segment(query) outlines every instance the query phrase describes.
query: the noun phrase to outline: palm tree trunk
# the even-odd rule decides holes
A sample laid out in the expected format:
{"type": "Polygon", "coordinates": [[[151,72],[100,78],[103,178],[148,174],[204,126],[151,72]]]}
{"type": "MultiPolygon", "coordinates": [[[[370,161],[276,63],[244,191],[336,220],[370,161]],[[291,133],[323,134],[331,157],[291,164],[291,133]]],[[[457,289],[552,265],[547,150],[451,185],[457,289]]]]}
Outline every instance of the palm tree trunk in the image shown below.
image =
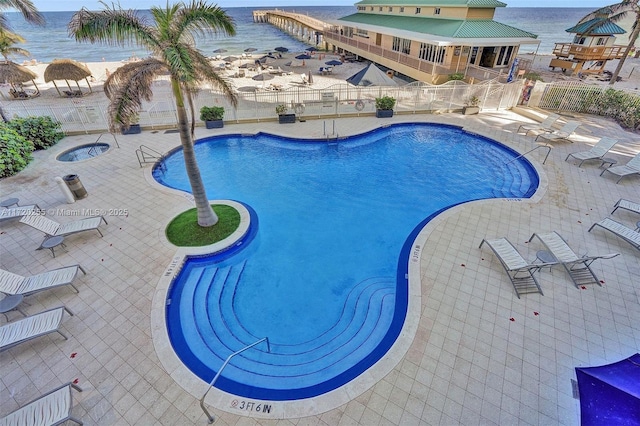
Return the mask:
{"type": "Polygon", "coordinates": [[[198,224],[203,227],[209,227],[214,225],[218,222],[218,218],[209,203],[196,159],[193,140],[189,129],[187,113],[184,102],[183,93],[179,81],[171,77],[172,89],[175,98],[178,120],[178,126],[180,138],[183,149],[184,158],[186,171],[189,179],[197,210],[198,224]]]}
{"type": "Polygon", "coordinates": [[[636,20],[636,25],[629,39],[629,43],[626,48],[623,56],[620,60],[609,82],[609,85],[613,85],[617,80],[618,76],[621,71],[625,61],[628,56],[630,51],[634,46],[637,39],[640,33],[640,20],[636,20]]]}

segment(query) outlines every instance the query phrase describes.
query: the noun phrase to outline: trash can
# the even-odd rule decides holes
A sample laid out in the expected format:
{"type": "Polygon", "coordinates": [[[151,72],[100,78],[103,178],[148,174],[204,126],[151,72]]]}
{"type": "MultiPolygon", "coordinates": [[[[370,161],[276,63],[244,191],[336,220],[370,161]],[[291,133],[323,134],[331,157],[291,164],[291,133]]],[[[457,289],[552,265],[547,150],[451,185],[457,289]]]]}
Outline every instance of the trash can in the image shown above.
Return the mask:
{"type": "Polygon", "coordinates": [[[86,190],[80,180],[77,174],[71,174],[69,175],[64,175],[63,179],[70,190],[74,196],[76,200],[85,198],[88,194],[86,190]]]}

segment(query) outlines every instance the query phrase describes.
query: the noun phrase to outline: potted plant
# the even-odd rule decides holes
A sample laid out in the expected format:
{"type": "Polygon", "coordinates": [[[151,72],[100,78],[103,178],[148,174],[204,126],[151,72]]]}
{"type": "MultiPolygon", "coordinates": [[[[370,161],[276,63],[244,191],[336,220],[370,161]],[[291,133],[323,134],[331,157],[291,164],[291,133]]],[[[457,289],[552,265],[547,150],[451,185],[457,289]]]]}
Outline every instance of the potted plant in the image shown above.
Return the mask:
{"type": "Polygon", "coordinates": [[[141,133],[141,127],[139,123],[139,116],[140,115],[136,114],[131,117],[131,123],[129,127],[128,128],[124,126],[121,129],[121,133],[124,135],[133,134],[137,134],[141,133]]]}
{"type": "Polygon", "coordinates": [[[479,106],[480,100],[477,96],[473,95],[474,96],[469,97],[467,101],[467,105],[463,107],[463,114],[465,115],[478,114],[480,110],[479,106]]]}
{"type": "Polygon", "coordinates": [[[288,107],[284,104],[280,104],[276,106],[276,114],[278,115],[279,121],[280,124],[287,123],[295,123],[295,114],[289,113],[287,113],[288,109],[288,107]]]}
{"type": "Polygon", "coordinates": [[[222,119],[224,114],[224,107],[216,106],[211,107],[203,106],[200,110],[200,120],[204,121],[207,129],[222,128],[224,124],[222,119]]]}
{"type": "Polygon", "coordinates": [[[396,99],[392,97],[388,96],[384,96],[375,99],[376,113],[376,117],[380,118],[385,117],[393,117],[393,109],[396,103],[396,99]]]}

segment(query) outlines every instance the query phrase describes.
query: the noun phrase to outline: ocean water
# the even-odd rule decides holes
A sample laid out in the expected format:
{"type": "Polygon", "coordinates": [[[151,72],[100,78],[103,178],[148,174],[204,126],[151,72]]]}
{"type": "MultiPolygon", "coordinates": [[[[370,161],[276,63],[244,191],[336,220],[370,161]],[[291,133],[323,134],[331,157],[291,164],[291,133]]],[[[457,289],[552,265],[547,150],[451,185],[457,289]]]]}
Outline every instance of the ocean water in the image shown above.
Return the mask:
{"type": "MultiPolygon", "coordinates": [[[[47,24],[43,28],[27,24],[18,12],[10,12],[5,14],[12,29],[26,39],[26,43],[19,45],[31,53],[31,57],[41,62],[48,62],[57,58],[72,58],[81,62],[114,61],[124,60],[132,56],[145,57],[148,53],[134,46],[125,48],[86,43],[78,43],[68,35],[67,26],[74,12],[43,12],[47,24]]],[[[592,11],[591,8],[506,8],[496,8],[495,20],[536,34],[541,42],[537,53],[544,54],[551,53],[556,42],[571,42],[573,36],[564,30],[576,24],[583,16],[592,11]]],[[[252,12],[255,8],[240,7],[226,9],[236,24],[237,34],[233,37],[210,37],[205,40],[198,40],[197,45],[205,55],[213,55],[213,50],[221,48],[229,50],[224,55],[241,53],[244,49],[255,48],[259,52],[266,52],[282,45],[294,52],[303,51],[306,45],[268,24],[253,23],[252,12]]],[[[280,9],[305,14],[321,20],[332,20],[357,12],[354,6],[342,7],[332,6],[330,7],[285,7],[280,9]]],[[[536,46],[524,46],[520,52],[532,52],[536,50],[536,46]]],[[[138,11],[144,18],[151,19],[149,11],[138,11]]],[[[10,58],[19,63],[27,58],[20,56],[10,58]]]]}

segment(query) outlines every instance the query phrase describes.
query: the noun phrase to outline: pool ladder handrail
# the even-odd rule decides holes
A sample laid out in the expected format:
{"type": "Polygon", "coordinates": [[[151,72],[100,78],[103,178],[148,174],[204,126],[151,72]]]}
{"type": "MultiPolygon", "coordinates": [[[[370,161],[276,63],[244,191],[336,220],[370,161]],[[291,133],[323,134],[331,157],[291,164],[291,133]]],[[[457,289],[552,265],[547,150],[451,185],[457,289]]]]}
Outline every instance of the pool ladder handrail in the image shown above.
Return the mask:
{"type": "Polygon", "coordinates": [[[143,167],[143,164],[153,163],[159,160],[164,158],[164,154],[161,153],[145,145],[140,145],[140,147],[135,151],[140,167],[143,167]]]}
{"type": "MultiPolygon", "coordinates": [[[[98,153],[97,150],[98,143],[101,138],[105,133],[101,133],[91,147],[87,152],[88,155],[92,157],[96,155],[98,155],[103,152],[98,153]]],[[[117,139],[113,133],[109,132],[112,136],[113,137],[116,144],[117,148],[120,148],[119,144],[117,140],[117,139]]]]}
{"type": "Polygon", "coordinates": [[[216,420],[209,412],[204,405],[204,401],[206,396],[217,380],[221,374],[224,369],[233,357],[265,341],[267,345],[267,352],[270,352],[270,346],[268,337],[265,337],[229,355],[224,362],[220,368],[215,376],[210,383],[206,391],[200,400],[200,406],[203,411],[208,419],[208,423],[211,424],[216,420]]]}
{"type": "Polygon", "coordinates": [[[505,163],[505,165],[509,164],[514,161],[539,148],[547,148],[548,150],[542,164],[544,165],[545,164],[552,149],[552,147],[548,145],[539,145],[522,154],[505,163]]]}
{"type": "Polygon", "coordinates": [[[327,134],[326,127],[326,121],[323,121],[323,135],[326,139],[328,141],[330,137],[335,135],[334,139],[337,140],[339,137],[338,133],[336,131],[335,120],[332,120],[332,132],[331,134],[327,134]]]}

